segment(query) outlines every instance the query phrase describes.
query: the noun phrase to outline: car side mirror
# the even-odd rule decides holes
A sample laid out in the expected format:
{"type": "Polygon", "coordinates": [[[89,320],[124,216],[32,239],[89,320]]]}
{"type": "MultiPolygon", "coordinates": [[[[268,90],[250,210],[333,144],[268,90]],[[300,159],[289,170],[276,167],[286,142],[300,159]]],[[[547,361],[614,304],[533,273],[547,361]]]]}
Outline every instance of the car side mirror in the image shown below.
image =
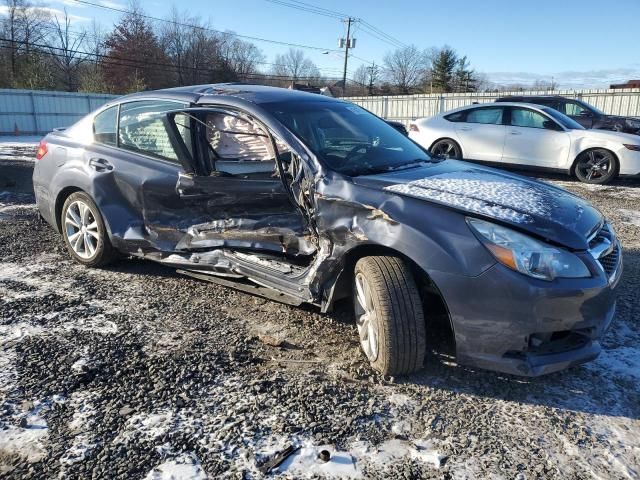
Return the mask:
{"type": "Polygon", "coordinates": [[[543,122],[543,127],[544,129],[555,130],[557,131],[562,129],[553,121],[551,120],[547,120],[543,122]]]}

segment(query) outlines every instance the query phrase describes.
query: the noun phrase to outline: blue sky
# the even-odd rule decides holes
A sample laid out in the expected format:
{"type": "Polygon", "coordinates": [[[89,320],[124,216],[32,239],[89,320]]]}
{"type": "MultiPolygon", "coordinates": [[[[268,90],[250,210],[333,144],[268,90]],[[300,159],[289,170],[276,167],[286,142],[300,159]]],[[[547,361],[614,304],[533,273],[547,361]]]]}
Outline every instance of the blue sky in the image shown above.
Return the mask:
{"type": "MultiPolygon", "coordinates": [[[[475,70],[487,74],[491,80],[503,83],[517,82],[528,83],[537,79],[548,80],[553,76],[561,88],[599,87],[633,78],[640,78],[640,0],[619,0],[615,2],[598,0],[537,0],[533,2],[494,0],[405,1],[327,0],[320,2],[304,0],[312,4],[361,18],[405,44],[414,44],[421,48],[449,45],[469,58],[475,70]]],[[[254,36],[336,50],[338,37],[344,36],[344,26],[340,20],[293,9],[264,0],[180,0],[176,5],[193,16],[209,20],[213,28],[254,36]]],[[[79,4],[72,0],[48,1],[50,7],[59,9],[65,6],[80,24],[95,18],[107,28],[119,19],[117,13],[79,4]]],[[[357,48],[352,52],[359,58],[380,63],[385,53],[395,47],[367,34],[360,25],[356,25],[357,48]]],[[[339,76],[343,61],[339,54],[323,55],[321,51],[305,50],[308,56],[328,75],[339,76]]],[[[138,0],[149,15],[162,17],[168,14],[173,1],[138,0]]],[[[259,42],[254,42],[272,62],[275,55],[285,51],[288,47],[259,42]]],[[[91,0],[119,8],[128,8],[125,0],[91,0]]],[[[363,61],[351,57],[349,68],[351,72],[363,61]]]]}

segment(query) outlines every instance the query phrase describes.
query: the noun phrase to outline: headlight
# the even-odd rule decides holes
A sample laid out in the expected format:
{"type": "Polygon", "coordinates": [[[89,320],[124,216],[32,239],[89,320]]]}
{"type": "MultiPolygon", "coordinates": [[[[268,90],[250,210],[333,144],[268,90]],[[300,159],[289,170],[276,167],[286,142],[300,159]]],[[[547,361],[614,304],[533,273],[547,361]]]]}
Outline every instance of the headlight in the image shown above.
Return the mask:
{"type": "Polygon", "coordinates": [[[640,120],[630,119],[626,119],[626,122],[629,127],[636,129],[640,129],[640,120]]]}
{"type": "Polygon", "coordinates": [[[530,237],[499,225],[473,218],[467,218],[467,222],[483,243],[498,261],[513,270],[535,278],[551,281],[555,278],[583,278],[592,276],[584,263],[575,255],[565,250],[553,247],[530,237]]]}

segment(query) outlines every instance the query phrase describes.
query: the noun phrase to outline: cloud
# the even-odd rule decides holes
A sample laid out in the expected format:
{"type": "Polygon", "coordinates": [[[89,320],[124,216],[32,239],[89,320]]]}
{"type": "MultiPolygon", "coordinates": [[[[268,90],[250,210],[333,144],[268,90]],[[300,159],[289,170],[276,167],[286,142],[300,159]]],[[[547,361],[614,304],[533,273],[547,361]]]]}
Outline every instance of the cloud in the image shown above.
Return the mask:
{"type": "Polygon", "coordinates": [[[110,8],[124,10],[128,9],[126,5],[121,3],[109,0],[103,0],[99,1],[99,3],[104,6],[110,8]]]}
{"type": "Polygon", "coordinates": [[[542,81],[551,82],[552,78],[558,87],[562,89],[581,88],[606,88],[613,83],[623,83],[628,80],[640,78],[640,65],[634,64],[630,67],[607,69],[597,69],[585,71],[564,71],[546,74],[530,72],[487,72],[486,74],[489,80],[497,84],[506,85],[517,84],[530,85],[537,81],[542,81]]]}
{"type": "MultiPolygon", "coordinates": [[[[52,17],[56,17],[60,19],[64,18],[65,12],[62,10],[56,8],[46,7],[36,7],[41,10],[49,13],[52,17]]],[[[71,22],[71,23],[80,22],[86,22],[91,20],[91,18],[73,14],[67,12],[67,14],[71,22]]],[[[9,6],[4,5],[0,5],[0,16],[4,16],[7,15],[9,6]]]]}

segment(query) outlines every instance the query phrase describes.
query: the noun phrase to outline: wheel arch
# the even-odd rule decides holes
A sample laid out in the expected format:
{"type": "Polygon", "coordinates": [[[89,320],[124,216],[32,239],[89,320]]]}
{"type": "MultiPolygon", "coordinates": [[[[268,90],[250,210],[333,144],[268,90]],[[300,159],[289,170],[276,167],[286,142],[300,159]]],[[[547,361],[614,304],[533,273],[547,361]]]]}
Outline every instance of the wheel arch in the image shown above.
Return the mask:
{"type": "Polygon", "coordinates": [[[363,244],[355,247],[345,253],[342,268],[331,288],[331,292],[327,304],[323,304],[323,311],[330,311],[336,301],[351,297],[351,293],[354,269],[357,262],[362,258],[368,256],[389,256],[401,258],[410,268],[418,287],[423,305],[429,301],[429,311],[425,310],[425,323],[429,326],[435,323],[438,330],[446,329],[448,332],[443,332],[451,337],[446,339],[452,342],[451,347],[455,348],[455,330],[446,301],[440,290],[428,273],[410,258],[400,252],[389,247],[377,244],[363,244]],[[441,321],[446,314],[446,322],[441,321]]]}
{"type": "Polygon", "coordinates": [[[104,213],[100,208],[95,199],[88,191],[76,185],[71,185],[63,188],[59,191],[54,204],[55,226],[58,232],[62,233],[61,217],[62,209],[67,198],[74,193],[81,192],[89,196],[96,205],[101,216],[108,236],[110,240],[113,240],[112,236],[111,227],[107,218],[104,213]]]}
{"type": "Polygon", "coordinates": [[[76,186],[69,186],[62,189],[58,194],[55,201],[54,206],[54,215],[56,227],[59,233],[62,233],[61,217],[62,209],[67,198],[74,193],[79,192],[88,193],[76,186]]]}
{"type": "Polygon", "coordinates": [[[614,151],[610,149],[605,147],[595,146],[591,146],[586,148],[585,148],[578,153],[576,155],[572,162],[571,166],[569,170],[569,175],[573,177],[575,176],[575,170],[577,162],[581,155],[587,152],[594,150],[604,150],[611,153],[616,163],[616,169],[619,173],[620,165],[620,160],[618,156],[614,151]]]}

